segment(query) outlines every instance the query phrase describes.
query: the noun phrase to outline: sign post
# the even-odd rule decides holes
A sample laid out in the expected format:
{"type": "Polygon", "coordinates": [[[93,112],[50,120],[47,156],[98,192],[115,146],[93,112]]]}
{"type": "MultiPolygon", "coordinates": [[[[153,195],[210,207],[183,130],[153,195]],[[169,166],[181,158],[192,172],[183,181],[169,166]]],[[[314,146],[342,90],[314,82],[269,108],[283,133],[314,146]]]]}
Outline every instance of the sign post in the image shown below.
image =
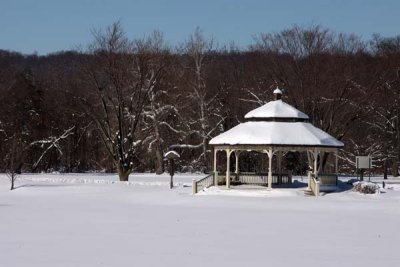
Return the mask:
{"type": "Polygon", "coordinates": [[[369,180],[370,182],[371,173],[372,161],[372,157],[368,156],[356,156],[356,166],[357,176],[359,171],[360,175],[360,180],[363,181],[365,168],[366,169],[368,169],[369,175],[369,180]]]}
{"type": "Polygon", "coordinates": [[[166,152],[164,156],[165,160],[167,160],[169,161],[169,165],[170,181],[170,189],[174,188],[173,187],[173,179],[175,166],[175,162],[174,161],[179,159],[180,157],[180,155],[175,151],[171,150],[171,151],[166,152]]]}

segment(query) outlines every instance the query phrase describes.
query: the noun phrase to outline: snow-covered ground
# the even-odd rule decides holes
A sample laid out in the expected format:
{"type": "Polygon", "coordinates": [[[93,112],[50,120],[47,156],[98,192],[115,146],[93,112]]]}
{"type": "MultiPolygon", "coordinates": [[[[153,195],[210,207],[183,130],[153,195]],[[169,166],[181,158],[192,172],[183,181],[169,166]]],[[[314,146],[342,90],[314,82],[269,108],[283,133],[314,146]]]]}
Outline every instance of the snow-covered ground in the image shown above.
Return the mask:
{"type": "Polygon", "coordinates": [[[117,182],[116,175],[96,174],[50,174],[24,175],[18,179],[16,191],[9,191],[9,182],[6,176],[0,174],[0,266],[32,267],[83,266],[272,266],[400,266],[400,185],[388,184],[382,194],[364,195],[349,190],[328,194],[319,198],[305,196],[301,188],[268,190],[264,188],[241,187],[231,190],[211,188],[195,196],[191,195],[191,181],[203,175],[175,175],[176,188],[169,190],[169,175],[138,174],[130,176],[130,182],[117,182]]]}

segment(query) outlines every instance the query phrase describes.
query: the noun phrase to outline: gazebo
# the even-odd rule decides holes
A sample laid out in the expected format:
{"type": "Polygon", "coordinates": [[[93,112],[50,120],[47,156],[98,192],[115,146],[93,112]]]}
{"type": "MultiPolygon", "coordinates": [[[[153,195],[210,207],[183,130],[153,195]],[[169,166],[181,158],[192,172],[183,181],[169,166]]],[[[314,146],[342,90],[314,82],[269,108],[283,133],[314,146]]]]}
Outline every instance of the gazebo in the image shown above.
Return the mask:
{"type": "Polygon", "coordinates": [[[337,184],[337,174],[324,174],[321,172],[323,163],[322,157],[324,153],[333,153],[335,156],[335,173],[337,173],[337,168],[338,164],[337,155],[338,150],[345,145],[327,133],[311,124],[307,115],[288,104],[282,101],[282,91],[278,88],[274,90],[275,100],[268,103],[247,113],[245,116],[246,121],[219,135],[210,140],[209,144],[213,147],[214,155],[213,159],[214,185],[218,185],[221,182],[217,172],[217,151],[226,151],[226,166],[225,183],[227,188],[229,188],[233,179],[240,179],[239,166],[239,156],[242,151],[255,151],[268,154],[268,173],[265,178],[258,177],[271,189],[273,183],[272,162],[273,157],[275,154],[278,169],[277,180],[282,179],[282,171],[281,164],[283,154],[291,151],[302,152],[306,152],[309,158],[313,161],[312,174],[310,172],[308,184],[312,190],[314,185],[309,183],[321,183],[321,190],[324,185],[328,187],[337,184]],[[235,172],[232,178],[230,171],[230,157],[233,152],[236,158],[235,172]]]}

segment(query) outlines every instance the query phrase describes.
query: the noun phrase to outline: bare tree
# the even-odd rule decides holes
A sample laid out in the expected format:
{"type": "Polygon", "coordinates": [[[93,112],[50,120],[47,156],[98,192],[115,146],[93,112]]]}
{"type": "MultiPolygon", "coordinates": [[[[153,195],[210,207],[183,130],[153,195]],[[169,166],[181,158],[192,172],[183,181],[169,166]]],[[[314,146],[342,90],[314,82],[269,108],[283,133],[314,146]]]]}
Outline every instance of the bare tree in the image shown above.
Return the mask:
{"type": "Polygon", "coordinates": [[[140,130],[144,109],[149,102],[150,94],[157,89],[157,85],[165,68],[165,64],[160,63],[160,55],[151,50],[148,43],[142,40],[130,41],[125,35],[119,22],[108,27],[103,31],[94,31],[94,41],[87,51],[91,56],[81,67],[84,83],[91,93],[89,97],[82,97],[83,108],[95,123],[100,133],[104,145],[108,153],[113,160],[121,181],[127,181],[132,170],[135,156],[143,141],[140,130]]]}
{"type": "Polygon", "coordinates": [[[311,122],[344,142],[346,146],[340,154],[342,165],[351,170],[355,155],[369,154],[374,156],[375,170],[396,173],[400,159],[398,110],[400,65],[399,36],[385,37],[374,35],[368,44],[354,34],[337,33],[318,25],[306,27],[294,26],[279,32],[258,34],[254,44],[248,49],[239,49],[233,44],[218,49],[198,28],[173,54],[164,44],[162,35],[156,32],[145,38],[128,39],[118,22],[106,29],[93,32],[95,40],[83,51],[65,51],[44,56],[26,55],[0,50],[0,137],[0,171],[6,172],[6,158],[18,162],[20,148],[40,140],[50,141],[49,136],[61,136],[65,129],[75,126],[71,135],[45,153],[40,163],[36,163],[51,142],[30,146],[22,157],[24,163],[22,171],[78,171],[93,170],[118,171],[126,181],[131,170],[162,172],[162,155],[167,147],[179,149],[181,162],[197,170],[206,170],[210,157],[208,143],[209,139],[241,122],[246,112],[272,99],[271,91],[277,86],[285,90],[283,100],[310,115],[311,122]],[[6,132],[18,134],[13,150],[11,139],[7,140],[6,132]]]}
{"type": "MultiPolygon", "coordinates": [[[[348,57],[365,50],[365,44],[356,36],[352,35],[336,34],[319,26],[313,26],[306,28],[295,26],[277,33],[260,34],[256,39],[256,44],[251,47],[253,51],[262,53],[267,61],[265,71],[258,80],[269,79],[269,87],[277,85],[287,90],[284,97],[296,107],[306,112],[310,117],[311,122],[337,138],[341,140],[346,136],[351,128],[355,126],[355,122],[361,118],[363,106],[368,100],[367,92],[355,76],[352,68],[361,65],[353,58],[348,57]]],[[[262,102],[263,98],[259,92],[247,89],[254,102],[262,102]]],[[[324,155],[323,160],[324,166],[327,160],[327,155],[324,155]]],[[[249,97],[244,99],[248,101],[249,97]]]]}
{"type": "Polygon", "coordinates": [[[165,146],[164,145],[165,141],[163,137],[163,131],[177,135],[184,135],[185,132],[177,127],[173,123],[173,118],[179,116],[179,112],[174,103],[165,102],[165,100],[168,96],[167,91],[161,90],[156,92],[151,92],[149,105],[145,107],[143,122],[144,127],[143,130],[148,133],[147,137],[144,140],[144,144],[148,145],[148,151],[154,151],[156,159],[156,173],[160,174],[164,172],[164,158],[163,158],[165,146]]]}
{"type": "Polygon", "coordinates": [[[326,28],[324,28],[319,25],[315,25],[307,27],[301,27],[297,25],[276,33],[260,33],[254,37],[255,44],[250,46],[250,49],[254,51],[262,51],[272,53],[285,54],[293,56],[296,60],[317,54],[328,53],[339,55],[344,54],[353,54],[366,51],[366,43],[362,41],[360,37],[354,34],[345,34],[341,33],[337,34],[326,28]]]}
{"type": "Polygon", "coordinates": [[[385,38],[378,34],[374,34],[371,41],[370,42],[370,47],[373,53],[380,56],[391,55],[395,54],[400,52],[400,35],[393,37],[389,37],[385,38]]]}
{"type": "Polygon", "coordinates": [[[21,169],[23,165],[24,159],[24,151],[25,149],[22,142],[21,141],[16,135],[14,135],[6,139],[9,143],[9,150],[4,159],[6,168],[6,173],[10,180],[11,186],[10,185],[10,190],[14,190],[15,188],[15,182],[17,178],[17,174],[21,173],[21,169]]]}
{"type": "Polygon", "coordinates": [[[377,155],[377,158],[384,162],[384,171],[387,172],[388,161],[392,162],[392,175],[396,177],[399,175],[400,149],[400,107],[399,103],[400,95],[400,78],[395,70],[389,70],[378,78],[377,82],[378,86],[373,92],[373,96],[371,97],[367,107],[370,116],[369,119],[364,121],[365,124],[369,126],[370,131],[369,131],[374,138],[373,142],[375,148],[373,153],[377,155]]]}
{"type": "Polygon", "coordinates": [[[6,137],[5,140],[8,145],[8,151],[4,158],[6,169],[6,173],[10,180],[11,184],[10,190],[15,189],[15,182],[17,178],[17,175],[21,173],[24,165],[27,164],[26,160],[28,151],[33,147],[40,147],[37,149],[42,151],[40,155],[33,164],[33,169],[35,169],[38,165],[51,150],[55,149],[62,155],[63,153],[61,149],[61,141],[67,139],[73,132],[74,127],[71,127],[63,132],[60,136],[54,137],[50,137],[42,140],[38,140],[27,144],[25,139],[24,141],[24,136],[18,133],[14,133],[13,135],[9,136],[5,133],[6,137]]]}
{"type": "Polygon", "coordinates": [[[149,38],[145,38],[140,40],[136,40],[137,43],[150,53],[159,56],[157,63],[151,66],[155,69],[163,65],[164,70],[156,82],[157,90],[151,90],[148,95],[149,100],[143,111],[143,131],[146,135],[142,143],[146,145],[149,152],[154,153],[156,166],[156,174],[160,174],[164,172],[164,158],[163,158],[165,146],[165,139],[163,135],[166,133],[180,134],[184,133],[173,125],[173,118],[180,115],[176,107],[172,93],[173,85],[168,81],[166,76],[172,74],[173,65],[172,58],[169,51],[169,47],[165,44],[162,33],[155,31],[149,38]],[[167,69],[171,71],[166,72],[167,69]]]}
{"type": "Polygon", "coordinates": [[[313,54],[323,53],[329,50],[334,37],[332,32],[328,29],[325,29],[318,25],[305,28],[296,25],[277,33],[261,33],[255,37],[256,44],[251,46],[251,50],[256,50],[268,52],[273,52],[283,54],[288,54],[296,58],[301,58],[309,56],[313,54]]]}
{"type": "Polygon", "coordinates": [[[208,140],[212,137],[213,133],[218,127],[218,125],[224,120],[220,120],[216,125],[211,124],[211,118],[217,113],[214,113],[217,96],[218,92],[217,91],[207,87],[207,81],[206,77],[208,64],[215,49],[213,39],[207,40],[200,29],[197,27],[193,34],[191,34],[188,41],[183,45],[182,50],[183,55],[186,59],[184,66],[187,75],[186,79],[189,90],[187,93],[187,105],[191,107],[192,111],[192,116],[188,118],[187,123],[191,133],[195,134],[200,139],[200,143],[195,145],[176,145],[172,147],[180,147],[201,148],[201,153],[198,160],[203,169],[208,169],[208,140]]]}

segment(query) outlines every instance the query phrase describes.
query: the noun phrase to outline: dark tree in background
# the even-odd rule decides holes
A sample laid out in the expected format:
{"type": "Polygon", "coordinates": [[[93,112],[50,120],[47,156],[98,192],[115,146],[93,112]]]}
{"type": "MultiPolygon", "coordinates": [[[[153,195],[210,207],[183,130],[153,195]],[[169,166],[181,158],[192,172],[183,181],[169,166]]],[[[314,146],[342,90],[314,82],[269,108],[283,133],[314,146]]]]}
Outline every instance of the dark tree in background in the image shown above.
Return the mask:
{"type": "MultiPolygon", "coordinates": [[[[67,51],[44,56],[26,55],[0,50],[0,171],[6,171],[12,164],[17,171],[61,171],[65,172],[100,171],[118,171],[121,180],[127,180],[132,171],[163,172],[163,153],[172,148],[180,153],[182,170],[194,170],[205,171],[209,170],[210,152],[208,140],[244,121],[243,117],[246,112],[272,100],[272,91],[278,86],[284,90],[283,100],[310,115],[311,122],[344,142],[346,147],[340,153],[342,172],[354,171],[354,160],[356,155],[373,155],[376,172],[398,174],[400,155],[400,36],[384,37],[375,34],[370,41],[363,41],[357,35],[337,33],[320,26],[301,27],[295,26],[273,33],[259,33],[248,49],[238,49],[234,44],[218,46],[198,28],[178,47],[168,46],[159,31],[142,38],[127,37],[119,23],[114,23],[105,29],[93,31],[94,41],[83,51],[67,51]],[[23,161],[21,167],[14,163],[23,161]],[[19,151],[27,151],[22,156],[19,151]]],[[[325,157],[326,168],[329,168],[329,158],[325,157]]]]}
{"type": "Polygon", "coordinates": [[[1,97],[8,100],[3,102],[0,118],[1,150],[2,162],[3,168],[9,177],[11,182],[11,191],[15,188],[14,186],[17,175],[26,169],[33,171],[40,170],[41,165],[44,161],[48,168],[52,161],[51,153],[63,156],[61,143],[71,135],[74,127],[64,130],[60,136],[53,136],[61,130],[60,125],[56,128],[50,123],[46,123],[47,114],[45,111],[45,95],[41,84],[35,78],[34,74],[31,69],[24,69],[21,71],[15,71],[14,75],[10,76],[11,81],[8,88],[3,88],[1,97]]]}

